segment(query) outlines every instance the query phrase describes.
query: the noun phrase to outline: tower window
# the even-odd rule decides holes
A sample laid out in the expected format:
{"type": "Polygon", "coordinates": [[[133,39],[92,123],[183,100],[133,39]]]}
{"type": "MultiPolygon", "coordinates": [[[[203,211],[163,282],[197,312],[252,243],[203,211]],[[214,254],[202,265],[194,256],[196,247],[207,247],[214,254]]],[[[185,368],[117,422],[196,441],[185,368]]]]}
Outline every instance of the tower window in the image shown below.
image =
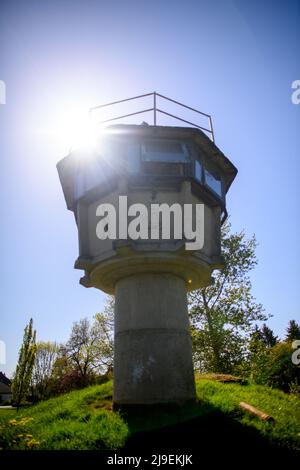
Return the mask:
{"type": "Polygon", "coordinates": [[[200,182],[201,184],[202,180],[202,167],[201,163],[197,160],[195,160],[195,176],[196,180],[200,182]]]}
{"type": "Polygon", "coordinates": [[[211,189],[219,196],[222,197],[222,183],[221,178],[216,172],[212,172],[206,169],[204,171],[205,184],[211,189]]]}
{"type": "Polygon", "coordinates": [[[164,140],[150,140],[142,144],[142,159],[145,161],[152,161],[174,163],[185,163],[188,159],[188,153],[186,148],[184,144],[180,142],[176,141],[164,140]]]}

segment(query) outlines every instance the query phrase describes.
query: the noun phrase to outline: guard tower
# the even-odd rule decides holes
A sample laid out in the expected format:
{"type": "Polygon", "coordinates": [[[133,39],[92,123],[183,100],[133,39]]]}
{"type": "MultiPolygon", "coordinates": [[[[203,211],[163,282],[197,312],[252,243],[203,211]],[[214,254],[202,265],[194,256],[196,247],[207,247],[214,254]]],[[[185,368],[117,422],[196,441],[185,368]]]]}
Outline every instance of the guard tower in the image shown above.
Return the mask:
{"type": "MultiPolygon", "coordinates": [[[[115,296],[114,402],[116,406],[181,403],[195,399],[195,391],[191,343],[187,307],[187,292],[210,284],[212,271],[222,267],[220,236],[221,223],[226,219],[226,194],[238,171],[214,143],[211,116],[155,93],[131,98],[127,101],[147,96],[153,96],[153,108],[118,117],[126,118],[145,111],[152,112],[154,117],[153,125],[111,124],[100,134],[97,146],[87,155],[75,150],[57,164],[59,175],[68,209],[74,212],[79,236],[79,255],[74,267],[83,270],[84,274],[80,281],[84,287],[95,287],[115,296]],[[128,208],[120,205],[120,196],[127,196],[127,205],[142,204],[151,211],[151,204],[177,204],[184,209],[185,204],[204,204],[204,243],[201,249],[189,250],[185,248],[186,238],[163,239],[160,228],[158,239],[130,239],[124,230],[120,233],[120,213],[128,208]],[[158,97],[184,107],[207,118],[209,125],[205,128],[158,108],[156,104],[158,97]],[[108,203],[116,208],[116,234],[101,240],[97,235],[97,225],[101,219],[98,207],[108,203]],[[162,126],[157,124],[157,117],[159,113],[175,118],[189,127],[162,126]]],[[[100,106],[110,106],[120,102],[100,106]]]]}

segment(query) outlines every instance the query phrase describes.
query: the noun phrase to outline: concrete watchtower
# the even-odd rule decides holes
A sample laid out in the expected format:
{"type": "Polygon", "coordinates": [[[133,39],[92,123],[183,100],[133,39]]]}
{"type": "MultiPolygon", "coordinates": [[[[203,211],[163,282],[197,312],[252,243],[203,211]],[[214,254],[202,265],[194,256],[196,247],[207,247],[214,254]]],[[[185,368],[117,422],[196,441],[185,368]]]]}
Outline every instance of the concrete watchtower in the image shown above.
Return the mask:
{"type": "Polygon", "coordinates": [[[194,378],[187,306],[187,291],[211,284],[211,271],[222,266],[220,239],[221,224],[226,214],[225,196],[238,171],[205,133],[210,133],[213,139],[212,127],[204,128],[177,117],[191,127],[157,126],[156,113],[169,114],[156,107],[156,97],[166,98],[154,92],[154,106],[149,110],[154,112],[154,125],[111,125],[100,135],[97,147],[87,155],[75,150],[59,162],[57,166],[68,209],[74,212],[79,234],[79,256],[74,266],[85,271],[80,283],[86,287],[95,287],[115,296],[114,402],[117,405],[179,403],[195,398],[194,378]],[[201,204],[204,221],[201,228],[203,237],[201,246],[186,248],[187,238],[185,230],[178,237],[178,224],[184,224],[185,218],[174,219],[176,210],[194,207],[201,204]],[[141,205],[152,215],[153,206],[160,207],[169,207],[170,237],[165,237],[162,218],[158,218],[158,227],[152,227],[150,217],[146,223],[141,205]],[[140,230],[140,237],[130,237],[128,225],[139,212],[139,225],[147,224],[146,234],[140,230]],[[104,219],[109,206],[115,208],[115,215],[104,219]],[[124,213],[127,217],[124,227],[124,213]]]}

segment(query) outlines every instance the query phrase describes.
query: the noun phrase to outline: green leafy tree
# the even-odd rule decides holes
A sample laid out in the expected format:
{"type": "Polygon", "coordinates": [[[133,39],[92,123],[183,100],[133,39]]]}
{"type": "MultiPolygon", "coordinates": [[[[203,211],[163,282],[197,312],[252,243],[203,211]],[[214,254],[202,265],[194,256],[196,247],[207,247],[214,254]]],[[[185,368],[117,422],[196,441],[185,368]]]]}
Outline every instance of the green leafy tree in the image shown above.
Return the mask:
{"type": "Polygon", "coordinates": [[[38,342],[36,345],[36,355],[35,362],[33,370],[32,379],[32,384],[33,394],[36,399],[43,399],[48,397],[49,393],[50,383],[54,365],[57,358],[58,357],[59,347],[56,343],[50,342],[38,342]]]}
{"type": "Polygon", "coordinates": [[[261,329],[257,325],[250,336],[250,339],[248,348],[247,363],[247,371],[250,377],[255,383],[263,385],[267,385],[269,380],[269,351],[270,347],[265,340],[264,336],[261,329]]]}
{"type": "Polygon", "coordinates": [[[62,394],[74,390],[79,389],[93,382],[92,380],[92,376],[90,373],[87,377],[83,377],[79,370],[65,353],[65,348],[63,345],[59,350],[58,355],[54,363],[52,372],[51,377],[48,384],[47,391],[49,394],[49,396],[62,394]]]}
{"type": "Polygon", "coordinates": [[[260,329],[257,327],[253,332],[250,339],[248,360],[249,368],[249,374],[252,380],[257,384],[266,385],[280,389],[287,392],[293,389],[298,389],[300,382],[300,367],[292,362],[292,356],[293,349],[292,344],[295,331],[297,335],[297,325],[295,321],[290,321],[289,326],[287,330],[288,334],[285,341],[279,341],[270,328],[265,325],[260,329]]]}
{"type": "Polygon", "coordinates": [[[214,272],[214,283],[210,286],[199,289],[189,294],[189,309],[195,361],[202,372],[206,371],[226,373],[234,373],[241,366],[246,355],[247,346],[250,334],[253,329],[253,324],[258,321],[263,321],[267,319],[261,304],[257,303],[251,292],[252,288],[249,273],[257,264],[257,259],[255,254],[256,244],[255,236],[247,240],[244,233],[231,233],[229,222],[222,227],[222,254],[224,261],[224,268],[214,272]]]}
{"type": "Polygon", "coordinates": [[[94,331],[88,319],[85,318],[73,323],[70,337],[64,348],[63,355],[65,355],[72,365],[74,369],[82,379],[82,385],[87,385],[89,378],[94,367],[95,351],[96,341],[97,339],[94,333],[94,331]]]}
{"type": "Polygon", "coordinates": [[[69,360],[82,379],[83,384],[89,382],[89,377],[96,373],[104,373],[112,368],[113,358],[113,301],[111,297],[107,303],[104,312],[96,314],[92,323],[86,318],[74,323],[72,329],[70,337],[68,341],[63,349],[63,353],[69,360]]]}
{"type": "Polygon", "coordinates": [[[53,396],[68,392],[73,390],[83,388],[81,387],[87,384],[82,382],[86,381],[84,380],[76,368],[70,360],[65,353],[65,349],[63,345],[61,345],[58,352],[57,357],[53,365],[51,376],[47,386],[47,393],[49,396],[53,396]]]}
{"type": "Polygon", "coordinates": [[[18,410],[21,403],[28,393],[32,376],[33,369],[35,361],[36,351],[36,332],[33,328],[33,319],[31,318],[29,322],[26,326],[24,331],[23,342],[19,352],[19,357],[18,362],[14,376],[12,384],[13,401],[16,405],[18,410]]]}
{"type": "Polygon", "coordinates": [[[280,342],[273,347],[269,349],[268,354],[268,362],[267,367],[268,375],[267,385],[273,387],[278,388],[286,392],[291,391],[291,388],[300,385],[300,367],[294,364],[293,363],[291,358],[293,350],[291,342],[280,342]]]}
{"type": "Polygon", "coordinates": [[[286,337],[286,341],[289,341],[300,340],[300,325],[295,322],[297,321],[293,320],[290,320],[287,328],[286,337]]]}
{"type": "Polygon", "coordinates": [[[97,335],[97,348],[96,352],[98,361],[97,361],[100,372],[108,373],[112,371],[113,367],[114,343],[114,297],[111,296],[107,298],[105,307],[103,313],[97,313],[94,318],[94,327],[96,331],[97,335]]]}
{"type": "Polygon", "coordinates": [[[270,328],[265,324],[263,324],[262,329],[261,328],[262,332],[264,341],[267,347],[272,347],[276,345],[279,341],[277,336],[274,335],[274,333],[271,328],[270,328]]]}
{"type": "Polygon", "coordinates": [[[270,328],[264,323],[262,327],[259,329],[257,325],[253,334],[252,338],[255,339],[262,341],[266,348],[267,347],[272,347],[276,345],[279,341],[277,336],[274,335],[274,333],[271,328],[270,328]]]}
{"type": "Polygon", "coordinates": [[[291,342],[277,342],[273,347],[267,347],[263,340],[256,338],[252,338],[249,349],[250,349],[250,376],[253,381],[258,384],[278,388],[288,393],[293,387],[296,388],[300,385],[300,367],[294,364],[293,363],[291,358],[293,350],[291,342]]]}

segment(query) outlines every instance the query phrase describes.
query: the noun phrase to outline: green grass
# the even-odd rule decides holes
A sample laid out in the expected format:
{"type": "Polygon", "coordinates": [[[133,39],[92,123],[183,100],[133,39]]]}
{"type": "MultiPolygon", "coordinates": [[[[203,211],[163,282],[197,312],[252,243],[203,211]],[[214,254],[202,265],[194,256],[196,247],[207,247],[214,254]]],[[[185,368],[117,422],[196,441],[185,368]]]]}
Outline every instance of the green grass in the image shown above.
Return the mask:
{"type": "Polygon", "coordinates": [[[300,433],[300,413],[299,400],[282,392],[266,387],[233,383],[225,383],[202,379],[197,381],[197,393],[200,403],[179,408],[158,408],[142,413],[138,411],[126,414],[112,411],[112,382],[90,387],[63,395],[20,410],[0,410],[0,449],[72,449],[76,450],[107,449],[117,449],[124,446],[130,434],[135,436],[137,432],[162,428],[180,423],[193,423],[196,432],[218,414],[240,424],[244,430],[251,428],[264,438],[285,448],[300,449],[299,439],[300,433]],[[244,401],[268,413],[274,418],[275,422],[264,422],[246,413],[239,408],[239,401],[244,401]],[[197,418],[196,425],[192,418],[197,418]]]}
{"type": "Polygon", "coordinates": [[[197,382],[197,393],[199,400],[203,403],[209,404],[214,408],[238,421],[243,425],[253,427],[272,442],[276,443],[288,448],[296,449],[300,449],[300,406],[299,399],[295,396],[286,394],[278,390],[263,386],[255,385],[241,385],[233,383],[224,383],[208,380],[202,380],[197,382]],[[274,422],[266,422],[240,409],[239,404],[241,400],[265,412],[274,418],[274,422]]]}
{"type": "Polygon", "coordinates": [[[14,409],[1,409],[0,407],[0,420],[2,417],[5,418],[14,417],[16,413],[16,410],[14,409]]]}
{"type": "Polygon", "coordinates": [[[82,390],[69,393],[62,396],[45,401],[29,408],[22,409],[17,413],[10,412],[7,420],[6,411],[0,415],[0,447],[4,449],[74,449],[78,450],[91,449],[117,449],[123,445],[129,432],[126,424],[121,418],[119,414],[111,412],[112,390],[112,382],[103,385],[90,387],[82,390]]]}

